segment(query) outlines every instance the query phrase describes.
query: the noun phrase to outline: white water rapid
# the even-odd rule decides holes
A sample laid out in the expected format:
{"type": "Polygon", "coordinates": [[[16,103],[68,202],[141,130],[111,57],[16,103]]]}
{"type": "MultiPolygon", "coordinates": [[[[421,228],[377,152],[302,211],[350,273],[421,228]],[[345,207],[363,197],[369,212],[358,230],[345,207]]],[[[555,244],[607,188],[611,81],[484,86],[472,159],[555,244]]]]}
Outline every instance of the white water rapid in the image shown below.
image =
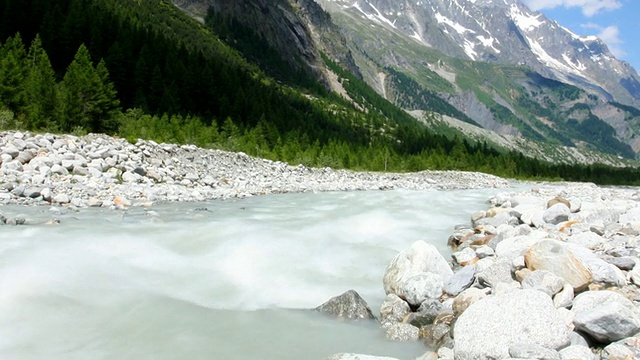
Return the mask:
{"type": "Polygon", "coordinates": [[[65,208],[33,207],[3,206],[0,211],[10,218],[23,213],[28,225],[0,227],[0,359],[294,359],[321,359],[337,352],[356,352],[412,359],[426,351],[422,343],[402,344],[388,342],[374,322],[345,323],[308,310],[349,289],[358,290],[376,314],[383,299],[382,275],[392,257],[418,239],[435,243],[448,258],[447,239],[456,224],[468,224],[470,213],[486,208],[487,198],[505,189],[453,191],[397,191],[275,195],[238,200],[201,203],[175,203],[118,211],[91,208],[73,212],[65,208]],[[42,225],[53,218],[60,219],[60,225],[42,225]]]}

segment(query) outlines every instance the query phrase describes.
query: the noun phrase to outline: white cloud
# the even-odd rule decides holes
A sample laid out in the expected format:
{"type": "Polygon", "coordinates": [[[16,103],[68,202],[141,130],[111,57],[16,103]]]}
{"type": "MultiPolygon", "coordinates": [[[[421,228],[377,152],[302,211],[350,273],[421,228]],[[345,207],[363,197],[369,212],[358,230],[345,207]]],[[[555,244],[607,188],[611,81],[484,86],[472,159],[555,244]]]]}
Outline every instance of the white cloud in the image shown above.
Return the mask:
{"type": "Polygon", "coordinates": [[[623,42],[620,38],[619,33],[618,27],[614,25],[605,27],[592,23],[588,23],[580,25],[585,28],[598,30],[597,36],[606,43],[608,47],[612,54],[618,58],[624,57],[626,54],[622,46],[623,42]]]}
{"type": "Polygon", "coordinates": [[[583,14],[588,17],[594,16],[601,11],[605,10],[609,11],[619,9],[622,5],[620,0],[522,0],[526,5],[533,10],[550,9],[562,6],[566,8],[578,7],[581,8],[583,14]]]}

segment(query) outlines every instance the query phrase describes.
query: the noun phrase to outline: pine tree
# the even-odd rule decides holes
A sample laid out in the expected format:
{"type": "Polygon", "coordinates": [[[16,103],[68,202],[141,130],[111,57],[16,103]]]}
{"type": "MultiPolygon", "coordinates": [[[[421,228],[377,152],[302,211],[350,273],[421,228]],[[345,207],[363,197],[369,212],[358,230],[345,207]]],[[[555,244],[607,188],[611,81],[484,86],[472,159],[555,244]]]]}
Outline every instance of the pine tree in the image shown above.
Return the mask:
{"type": "Polygon", "coordinates": [[[60,96],[63,102],[62,112],[60,121],[63,125],[63,130],[68,131],[78,128],[94,132],[114,131],[114,111],[119,107],[119,102],[116,98],[116,92],[108,77],[108,72],[102,60],[95,69],[90,58],[89,52],[85,46],[81,45],[73,61],[69,66],[63,80],[60,85],[60,96]]]}
{"type": "Polygon", "coordinates": [[[26,78],[24,84],[24,97],[25,101],[24,112],[26,116],[26,127],[32,129],[52,128],[55,107],[56,95],[55,91],[56,85],[55,74],[47,54],[42,47],[42,43],[40,37],[36,36],[31,45],[26,60],[26,78]]]}
{"type": "Polygon", "coordinates": [[[15,112],[20,109],[24,102],[24,95],[23,86],[26,70],[24,65],[25,61],[26,53],[20,34],[18,33],[13,37],[9,38],[0,50],[0,105],[3,105],[10,110],[15,112]]]}

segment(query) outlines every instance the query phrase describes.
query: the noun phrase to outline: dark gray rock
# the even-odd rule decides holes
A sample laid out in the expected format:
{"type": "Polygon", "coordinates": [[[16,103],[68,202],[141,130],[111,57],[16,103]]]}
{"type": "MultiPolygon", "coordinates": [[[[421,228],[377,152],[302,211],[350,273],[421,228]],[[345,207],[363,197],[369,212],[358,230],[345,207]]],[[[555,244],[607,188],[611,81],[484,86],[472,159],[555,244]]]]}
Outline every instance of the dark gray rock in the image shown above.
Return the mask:
{"type": "Polygon", "coordinates": [[[36,188],[26,188],[22,196],[35,199],[36,198],[40,197],[41,195],[40,189],[36,188]]]}
{"type": "Polygon", "coordinates": [[[316,310],[331,316],[343,319],[353,320],[368,319],[376,319],[365,300],[354,290],[350,290],[340,295],[332,298],[315,309],[316,310]]]}
{"type": "Polygon", "coordinates": [[[608,256],[603,258],[604,261],[617,267],[621,270],[623,270],[628,271],[633,269],[636,264],[636,261],[631,257],[626,256],[620,257],[619,257],[608,256]]]}
{"type": "Polygon", "coordinates": [[[141,176],[146,176],[147,172],[144,168],[140,167],[136,167],[133,171],[133,173],[135,173],[141,176]]]}

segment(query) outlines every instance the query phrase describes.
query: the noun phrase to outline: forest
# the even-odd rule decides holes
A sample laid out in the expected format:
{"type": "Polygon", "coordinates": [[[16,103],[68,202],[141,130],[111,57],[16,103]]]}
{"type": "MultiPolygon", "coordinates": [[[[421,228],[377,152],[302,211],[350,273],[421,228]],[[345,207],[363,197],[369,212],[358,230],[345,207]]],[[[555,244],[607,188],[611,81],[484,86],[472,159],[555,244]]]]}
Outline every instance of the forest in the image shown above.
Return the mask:
{"type": "MultiPolygon", "coordinates": [[[[177,10],[168,0],[2,0],[0,6],[0,128],[81,134],[97,132],[123,137],[133,142],[139,137],[160,142],[191,143],[204,147],[225,149],[295,164],[374,171],[416,171],[431,169],[480,171],[511,178],[589,181],[601,184],[640,185],[640,171],[635,168],[615,168],[602,165],[553,164],[526,157],[520,153],[490,147],[487,143],[436,134],[378,94],[360,79],[325,57],[325,62],[338,76],[353,101],[349,101],[296,74],[288,74],[276,54],[247,29],[231,21],[224,22],[211,12],[204,26],[177,10]],[[261,63],[254,63],[256,48],[270,56],[261,63]]],[[[417,94],[413,100],[430,103],[431,94],[417,94]]],[[[397,73],[398,86],[415,86],[397,73]]],[[[433,106],[444,107],[441,103],[431,101],[433,106]]],[[[602,135],[609,129],[596,129],[602,135]]]]}

